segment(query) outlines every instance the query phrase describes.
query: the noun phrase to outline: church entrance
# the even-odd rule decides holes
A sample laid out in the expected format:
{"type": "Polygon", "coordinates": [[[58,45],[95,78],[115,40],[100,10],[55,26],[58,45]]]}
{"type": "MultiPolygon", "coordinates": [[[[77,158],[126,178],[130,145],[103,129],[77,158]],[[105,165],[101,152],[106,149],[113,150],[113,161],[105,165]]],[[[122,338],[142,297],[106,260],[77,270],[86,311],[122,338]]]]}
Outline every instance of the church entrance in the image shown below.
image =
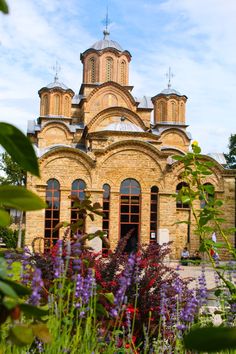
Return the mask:
{"type": "Polygon", "coordinates": [[[120,194],[120,237],[122,238],[126,236],[130,232],[131,234],[126,246],[125,251],[129,253],[132,252],[137,251],[138,247],[140,230],[140,209],[141,191],[139,183],[133,179],[126,179],[121,183],[120,194]]]}

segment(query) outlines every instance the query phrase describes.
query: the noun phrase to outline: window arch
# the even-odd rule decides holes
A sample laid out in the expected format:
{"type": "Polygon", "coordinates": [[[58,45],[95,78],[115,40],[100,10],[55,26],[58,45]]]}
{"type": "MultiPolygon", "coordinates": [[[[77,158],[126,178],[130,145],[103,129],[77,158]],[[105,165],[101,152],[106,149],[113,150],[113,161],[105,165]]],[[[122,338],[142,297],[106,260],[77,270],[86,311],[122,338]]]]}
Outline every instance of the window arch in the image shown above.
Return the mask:
{"type": "Polygon", "coordinates": [[[151,187],[150,206],[150,238],[151,242],[156,242],[157,236],[157,224],[158,220],[157,216],[158,208],[158,194],[159,190],[157,186],[153,186],[151,187]]]}
{"type": "Polygon", "coordinates": [[[122,61],[120,65],[120,79],[121,85],[125,85],[126,83],[126,64],[125,60],[122,60],[122,61]]]}
{"type": "MultiPolygon", "coordinates": [[[[181,197],[181,195],[184,191],[183,189],[189,186],[188,185],[186,182],[182,182],[178,184],[176,188],[176,193],[177,195],[180,194],[181,197]]],[[[177,199],[176,203],[176,207],[179,208],[189,208],[189,203],[183,203],[182,200],[178,199],[180,200],[177,199]]]]}
{"type": "Polygon", "coordinates": [[[60,96],[57,94],[55,94],[54,97],[54,114],[56,115],[60,115],[60,96]]]}
{"type": "Polygon", "coordinates": [[[204,192],[206,199],[200,199],[200,207],[203,209],[206,205],[209,202],[213,201],[215,197],[215,190],[214,186],[210,183],[206,183],[203,185],[204,191],[204,192]]]}
{"type": "Polygon", "coordinates": [[[46,192],[46,199],[47,207],[45,210],[45,249],[49,249],[56,243],[59,238],[59,229],[58,229],[54,231],[55,226],[59,223],[60,205],[60,186],[59,182],[55,179],[49,179],[47,183],[46,192]]]}
{"type": "MultiPolygon", "coordinates": [[[[109,184],[104,184],[103,187],[103,218],[102,223],[103,221],[102,227],[103,231],[107,234],[107,238],[109,238],[109,229],[110,211],[110,188],[109,184]]],[[[104,254],[108,253],[107,252],[107,250],[104,244],[102,245],[103,253],[104,254]]]]}
{"type": "Polygon", "coordinates": [[[160,122],[164,122],[166,120],[165,117],[165,104],[164,102],[160,102],[159,105],[159,116],[160,122]]]}
{"type": "Polygon", "coordinates": [[[113,77],[113,59],[111,57],[107,57],[106,60],[106,81],[112,81],[113,77]]]}
{"type": "Polygon", "coordinates": [[[171,103],[171,113],[172,121],[175,122],[177,121],[177,115],[176,104],[173,100],[171,103]]]}
{"type": "Polygon", "coordinates": [[[121,183],[120,190],[120,237],[122,238],[126,236],[131,231],[131,235],[128,241],[126,246],[125,251],[128,252],[136,251],[138,246],[140,229],[140,218],[141,196],[141,190],[139,182],[134,179],[126,179],[121,183]]]}
{"type": "Polygon", "coordinates": [[[43,116],[48,115],[49,111],[49,102],[48,95],[44,95],[46,96],[43,96],[42,101],[42,114],[43,116]]]}
{"type": "Polygon", "coordinates": [[[89,60],[88,67],[88,81],[91,83],[95,83],[96,81],[96,59],[93,57],[92,56],[89,60]]]}
{"type": "MultiPolygon", "coordinates": [[[[71,189],[71,196],[73,197],[77,197],[80,201],[83,201],[85,198],[85,193],[86,183],[81,179],[77,179],[73,181],[71,189]]],[[[71,203],[71,223],[74,224],[78,219],[82,219],[83,221],[83,225],[76,230],[73,230],[73,234],[74,233],[79,230],[80,231],[83,233],[85,230],[85,220],[84,216],[78,213],[78,208],[74,206],[75,202],[72,197],[71,203]]]]}
{"type": "Polygon", "coordinates": [[[182,101],[180,104],[180,119],[183,123],[184,121],[184,104],[182,101]]]}
{"type": "Polygon", "coordinates": [[[66,96],[64,100],[64,116],[68,117],[70,116],[69,111],[69,107],[70,101],[68,96],[66,96]]]}

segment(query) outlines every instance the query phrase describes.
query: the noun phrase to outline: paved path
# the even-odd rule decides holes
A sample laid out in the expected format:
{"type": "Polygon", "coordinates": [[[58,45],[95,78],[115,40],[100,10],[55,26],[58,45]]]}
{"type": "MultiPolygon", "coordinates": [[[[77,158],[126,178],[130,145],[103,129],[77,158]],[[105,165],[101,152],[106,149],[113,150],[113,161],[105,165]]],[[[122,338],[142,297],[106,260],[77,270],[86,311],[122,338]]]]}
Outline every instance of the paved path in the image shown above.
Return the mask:
{"type": "MultiPolygon", "coordinates": [[[[197,266],[187,265],[189,266],[183,266],[181,265],[177,262],[172,262],[172,260],[169,264],[170,267],[176,270],[179,275],[184,279],[194,278],[194,280],[190,285],[191,288],[195,287],[198,282],[198,278],[201,274],[202,273],[202,269],[201,265],[197,266]]],[[[214,272],[212,268],[209,265],[205,266],[205,270],[207,287],[208,290],[215,288],[215,281],[214,272]]]]}

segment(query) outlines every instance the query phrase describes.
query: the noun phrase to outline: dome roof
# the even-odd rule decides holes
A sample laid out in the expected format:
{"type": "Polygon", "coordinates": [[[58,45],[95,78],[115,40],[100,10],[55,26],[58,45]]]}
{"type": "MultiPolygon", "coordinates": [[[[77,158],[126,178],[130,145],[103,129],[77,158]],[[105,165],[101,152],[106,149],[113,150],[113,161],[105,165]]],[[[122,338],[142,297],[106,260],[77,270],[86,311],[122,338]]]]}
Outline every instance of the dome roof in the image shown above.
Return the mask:
{"type": "Polygon", "coordinates": [[[127,132],[144,132],[144,130],[140,127],[133,123],[132,123],[129,121],[124,117],[120,117],[120,119],[116,122],[114,122],[106,126],[103,130],[105,131],[109,130],[107,131],[127,132]]]}
{"type": "Polygon", "coordinates": [[[110,40],[109,36],[109,32],[105,30],[104,31],[104,38],[101,40],[94,43],[90,48],[90,49],[94,49],[99,51],[108,48],[113,48],[117,50],[122,52],[123,50],[122,48],[116,41],[110,40]]]}
{"type": "Polygon", "coordinates": [[[167,95],[174,94],[180,96],[182,96],[182,94],[178,91],[170,87],[168,87],[168,88],[161,91],[161,94],[167,95]]]}
{"type": "Polygon", "coordinates": [[[64,90],[68,90],[69,88],[61,82],[59,82],[57,77],[55,77],[54,82],[51,83],[46,86],[48,89],[52,89],[53,88],[58,87],[64,90]]]}

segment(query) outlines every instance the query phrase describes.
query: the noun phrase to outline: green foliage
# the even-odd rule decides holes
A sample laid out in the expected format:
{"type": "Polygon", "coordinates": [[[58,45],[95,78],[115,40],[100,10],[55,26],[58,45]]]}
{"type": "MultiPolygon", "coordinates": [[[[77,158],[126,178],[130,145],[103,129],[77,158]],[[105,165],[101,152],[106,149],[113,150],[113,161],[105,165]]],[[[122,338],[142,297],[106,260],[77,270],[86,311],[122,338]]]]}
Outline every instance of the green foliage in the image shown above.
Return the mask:
{"type": "Polygon", "coordinates": [[[228,154],[224,154],[225,157],[227,162],[227,167],[232,169],[236,169],[236,134],[231,134],[231,135],[229,139],[229,152],[228,154]]]}
{"type": "Polygon", "coordinates": [[[21,185],[25,185],[26,183],[26,172],[20,167],[18,163],[14,161],[8,153],[5,152],[1,154],[0,165],[0,169],[3,173],[4,171],[4,176],[0,176],[0,184],[21,185]]]}
{"type": "Polygon", "coordinates": [[[11,218],[10,219],[10,214],[5,210],[1,208],[0,209],[0,228],[1,226],[4,227],[10,224],[11,218]]]}
{"type": "Polygon", "coordinates": [[[0,11],[4,13],[4,14],[8,14],[9,12],[8,6],[5,0],[0,0],[0,11]]]}
{"type": "Polygon", "coordinates": [[[17,240],[18,234],[16,230],[12,230],[11,228],[4,227],[0,227],[0,237],[3,241],[4,244],[5,242],[6,248],[14,248],[14,250],[17,246],[17,240]]]}
{"type": "Polygon", "coordinates": [[[8,152],[14,161],[18,163],[24,171],[28,171],[34,175],[39,176],[39,171],[37,159],[32,145],[28,138],[18,129],[10,124],[1,122],[0,125],[0,143],[4,149],[8,152]]]}
{"type": "Polygon", "coordinates": [[[23,187],[18,186],[2,185],[4,186],[0,186],[0,200],[1,204],[5,207],[11,208],[19,210],[26,211],[42,209],[46,207],[46,204],[42,199],[32,192],[23,187]]]}
{"type": "Polygon", "coordinates": [[[209,353],[217,352],[218,353],[223,350],[236,349],[236,327],[208,327],[206,328],[198,328],[191,330],[189,334],[185,336],[184,340],[185,346],[188,349],[209,353]]]}

